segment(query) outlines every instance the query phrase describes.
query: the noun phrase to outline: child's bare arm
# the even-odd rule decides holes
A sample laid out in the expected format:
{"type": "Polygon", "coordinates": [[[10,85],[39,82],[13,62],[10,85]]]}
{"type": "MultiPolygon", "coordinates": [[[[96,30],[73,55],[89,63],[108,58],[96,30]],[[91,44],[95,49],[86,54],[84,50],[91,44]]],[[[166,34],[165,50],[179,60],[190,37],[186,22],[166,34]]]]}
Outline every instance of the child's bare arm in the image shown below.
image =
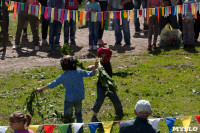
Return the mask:
{"type": "Polygon", "coordinates": [[[94,66],[93,69],[93,73],[96,74],[96,70],[98,66],[98,62],[96,61],[94,66]]]}
{"type": "Polygon", "coordinates": [[[38,88],[34,91],[38,92],[42,91],[42,90],[50,88],[47,86],[49,85],[43,87],[39,88],[38,88]]]}

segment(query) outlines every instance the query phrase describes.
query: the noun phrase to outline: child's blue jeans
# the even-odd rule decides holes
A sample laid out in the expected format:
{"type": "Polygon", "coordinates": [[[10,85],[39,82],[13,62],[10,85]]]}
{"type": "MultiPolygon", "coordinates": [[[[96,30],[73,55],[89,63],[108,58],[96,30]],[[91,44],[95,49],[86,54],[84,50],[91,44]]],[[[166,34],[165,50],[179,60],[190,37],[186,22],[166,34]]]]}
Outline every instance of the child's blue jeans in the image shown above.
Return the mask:
{"type": "MultiPolygon", "coordinates": [[[[97,85],[97,98],[95,103],[92,109],[94,112],[98,113],[103,103],[106,96],[105,93],[106,90],[97,85]]],[[[113,103],[115,110],[116,115],[118,116],[122,116],[123,114],[122,105],[116,92],[113,92],[113,94],[109,94],[108,96],[112,103],[113,103]]]]}
{"type": "Polygon", "coordinates": [[[89,29],[89,46],[92,46],[93,39],[94,41],[94,45],[98,46],[97,45],[98,39],[98,35],[99,23],[97,22],[90,22],[88,23],[89,29]]]}
{"type": "MultiPolygon", "coordinates": [[[[70,102],[65,100],[64,105],[64,115],[69,116],[71,116],[72,118],[73,114],[73,107],[75,108],[75,112],[76,120],[77,123],[81,123],[83,122],[82,115],[82,101],[78,102],[70,102]]],[[[71,125],[70,127],[69,125],[67,133],[72,133],[71,125]]],[[[78,133],[83,133],[83,128],[82,126],[78,133]]]]}
{"type": "Polygon", "coordinates": [[[59,43],[60,39],[60,37],[62,25],[63,24],[59,21],[55,21],[54,19],[53,23],[50,23],[49,39],[49,44],[53,45],[54,43],[54,35],[56,37],[55,42],[56,45],[59,45],[60,41],[59,43]]]}
{"type": "Polygon", "coordinates": [[[71,21],[65,21],[64,24],[64,43],[67,44],[69,43],[69,38],[70,36],[70,41],[73,42],[75,41],[76,25],[76,22],[72,19],[69,20],[71,21]]]}

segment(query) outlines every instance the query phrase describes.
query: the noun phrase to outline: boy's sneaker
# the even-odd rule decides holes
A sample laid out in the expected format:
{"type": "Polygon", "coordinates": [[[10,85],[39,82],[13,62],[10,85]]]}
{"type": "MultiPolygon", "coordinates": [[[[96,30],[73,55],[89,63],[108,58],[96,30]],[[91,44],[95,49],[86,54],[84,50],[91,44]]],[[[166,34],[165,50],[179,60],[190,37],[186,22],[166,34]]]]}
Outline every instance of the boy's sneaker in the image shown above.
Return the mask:
{"type": "Polygon", "coordinates": [[[60,46],[58,45],[56,45],[56,50],[59,51],[60,51],[60,46]]]}
{"type": "Polygon", "coordinates": [[[93,48],[93,50],[97,50],[97,45],[94,45],[93,48]]]}
{"type": "Polygon", "coordinates": [[[39,46],[35,46],[35,51],[39,51],[39,46]]]}
{"type": "Polygon", "coordinates": [[[89,50],[88,48],[89,51],[92,50],[92,46],[89,46],[89,50]]]}
{"type": "Polygon", "coordinates": [[[22,36],[24,38],[26,38],[27,37],[27,33],[24,32],[22,36]]]}
{"type": "Polygon", "coordinates": [[[99,119],[98,121],[97,116],[93,115],[92,120],[92,122],[99,122],[99,119]]]}
{"type": "Polygon", "coordinates": [[[51,51],[52,49],[52,44],[49,44],[48,51],[51,51]]]}

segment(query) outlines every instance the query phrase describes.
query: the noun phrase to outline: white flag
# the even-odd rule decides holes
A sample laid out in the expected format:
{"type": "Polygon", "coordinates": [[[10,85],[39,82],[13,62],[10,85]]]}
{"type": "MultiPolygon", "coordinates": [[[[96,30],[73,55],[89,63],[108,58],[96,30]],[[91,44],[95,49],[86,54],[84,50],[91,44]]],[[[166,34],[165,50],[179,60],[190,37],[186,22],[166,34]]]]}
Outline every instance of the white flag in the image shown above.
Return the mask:
{"type": "Polygon", "coordinates": [[[5,133],[8,128],[8,126],[0,126],[0,133],[5,133]]]}
{"type": "Polygon", "coordinates": [[[74,133],[78,133],[78,132],[83,125],[85,123],[74,123],[72,124],[74,128],[74,133]]]}

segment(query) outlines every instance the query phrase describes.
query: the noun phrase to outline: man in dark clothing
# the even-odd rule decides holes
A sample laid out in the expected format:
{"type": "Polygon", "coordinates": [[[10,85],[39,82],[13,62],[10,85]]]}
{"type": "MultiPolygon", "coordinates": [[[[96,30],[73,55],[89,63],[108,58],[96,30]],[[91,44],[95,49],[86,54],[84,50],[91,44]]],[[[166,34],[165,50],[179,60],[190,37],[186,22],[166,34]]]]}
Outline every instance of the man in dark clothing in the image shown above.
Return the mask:
{"type": "Polygon", "coordinates": [[[155,130],[157,129],[153,129],[152,125],[149,124],[147,118],[152,114],[150,102],[145,100],[139,100],[136,104],[134,111],[135,115],[137,116],[135,120],[131,121],[123,122],[120,124],[120,128],[119,133],[159,133],[159,132],[155,130]]]}

